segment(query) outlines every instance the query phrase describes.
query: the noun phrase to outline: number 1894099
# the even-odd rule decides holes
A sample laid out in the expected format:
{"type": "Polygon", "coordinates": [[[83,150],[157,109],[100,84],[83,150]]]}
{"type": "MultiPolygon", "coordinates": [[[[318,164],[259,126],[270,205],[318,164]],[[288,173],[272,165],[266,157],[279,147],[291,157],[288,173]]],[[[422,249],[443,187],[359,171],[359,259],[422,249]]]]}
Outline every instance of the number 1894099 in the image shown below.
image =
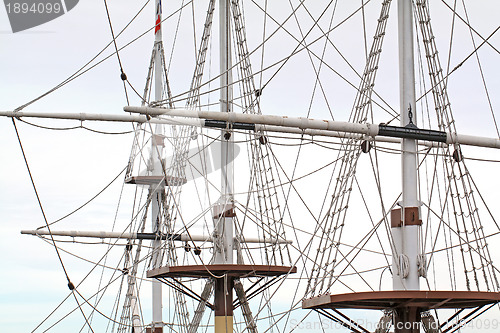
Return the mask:
{"type": "Polygon", "coordinates": [[[6,3],[6,9],[9,14],[13,13],[16,14],[25,13],[23,14],[30,13],[44,13],[49,14],[53,13],[58,14],[63,10],[61,4],[57,2],[53,3],[47,2],[34,3],[30,4],[25,2],[15,2],[13,3],[6,3]]]}

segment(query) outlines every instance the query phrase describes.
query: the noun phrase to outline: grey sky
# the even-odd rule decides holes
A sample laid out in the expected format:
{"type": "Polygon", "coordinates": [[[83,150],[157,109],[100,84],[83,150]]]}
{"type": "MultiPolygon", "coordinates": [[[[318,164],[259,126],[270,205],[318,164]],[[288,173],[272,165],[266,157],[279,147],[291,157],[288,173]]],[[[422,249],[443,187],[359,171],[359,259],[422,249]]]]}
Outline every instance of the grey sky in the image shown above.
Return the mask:
{"type": "MultiPolygon", "coordinates": [[[[0,173],[0,221],[2,233],[0,248],[2,266],[0,277],[0,331],[5,332],[24,332],[32,330],[68,292],[65,279],[53,248],[35,237],[20,235],[20,229],[33,229],[44,224],[10,119],[2,118],[0,122],[0,139],[2,150],[0,173]]],[[[62,81],[90,59],[111,40],[106,13],[102,2],[81,1],[73,10],[50,22],[24,32],[12,34],[4,8],[0,11],[0,110],[9,111],[38,96],[62,81]]],[[[69,131],[52,131],[31,127],[18,121],[17,125],[48,220],[53,221],[86,201],[120,172],[128,160],[132,139],[131,135],[100,135],[80,129],[69,131]]],[[[126,101],[116,56],[47,97],[28,107],[24,111],[77,112],[121,114],[126,101]]],[[[307,116],[310,104],[310,116],[319,119],[332,118],[319,94],[310,102],[314,75],[307,52],[302,52],[286,65],[264,91],[267,98],[263,103],[263,113],[307,116]]],[[[449,86],[458,129],[464,134],[497,137],[496,131],[480,77],[477,73],[477,61],[473,55],[450,79],[449,86]]],[[[125,72],[136,89],[142,94],[152,45],[151,33],[120,54],[125,72]]],[[[72,230],[84,224],[84,230],[99,229],[113,218],[114,211],[106,211],[109,205],[115,207],[120,186],[115,184],[90,208],[64,225],[64,229],[72,230]]],[[[358,72],[363,70],[364,53],[362,32],[353,29],[362,26],[362,18],[359,14],[352,21],[331,34],[345,56],[350,59],[358,72]]],[[[356,91],[328,69],[323,69],[326,90],[330,97],[335,120],[347,120],[356,91]]],[[[484,44],[479,53],[494,114],[500,122],[500,69],[497,52],[484,44]]],[[[182,51],[192,48],[192,40],[176,40],[181,52],[172,58],[170,81],[175,94],[187,90],[191,79],[193,52],[182,51]]],[[[467,1],[471,23],[486,38],[497,26],[500,1],[467,1]]],[[[385,70],[375,88],[395,108],[398,104],[397,71],[397,53],[382,56],[380,67],[385,70]]],[[[483,164],[471,160],[469,165],[490,204],[499,189],[498,163],[483,164]]],[[[438,40],[442,65],[446,68],[451,23],[448,9],[437,1],[431,1],[436,13],[433,20],[435,32],[446,37],[438,40]]],[[[144,3],[129,0],[108,4],[116,34],[144,3]]],[[[473,50],[467,29],[458,20],[450,65],[452,69],[473,50]]],[[[152,26],[153,10],[151,4],[117,43],[121,46],[152,26]]],[[[298,43],[280,31],[280,36],[267,49],[268,65],[284,56],[280,49],[292,50],[298,43]]],[[[331,54],[328,61],[357,86],[356,75],[331,48],[326,48],[331,54]]],[[[469,157],[500,160],[499,151],[476,149],[466,149],[469,157]]],[[[86,267],[81,267],[78,260],[63,256],[76,282],[84,276],[86,267]]],[[[88,127],[114,132],[131,130],[130,124],[82,124],[88,127]]],[[[164,26],[166,52],[169,59],[176,18],[164,26]]],[[[386,45],[395,52],[396,20],[394,16],[389,26],[386,45]]],[[[41,121],[32,122],[57,127],[76,126],[80,123],[41,121]]],[[[367,17],[372,18],[378,15],[379,3],[366,7],[371,10],[367,17]]],[[[500,50],[500,32],[491,38],[491,43],[500,50]]],[[[388,121],[390,117],[382,111],[375,118],[376,122],[388,121]]],[[[129,88],[131,104],[138,105],[140,101],[129,88]]],[[[322,53],[323,41],[311,48],[318,54],[322,53]]],[[[68,323],[81,322],[79,315],[75,313],[68,323]]],[[[264,73],[262,83],[271,78],[272,70],[264,73]]],[[[338,8],[348,14],[356,5],[338,8]]],[[[299,34],[295,24],[289,23],[290,31],[299,34]]],[[[258,44],[259,36],[248,40],[253,46],[258,44]]],[[[64,332],[64,324],[56,327],[53,332],[64,332]]],[[[308,18],[304,12],[301,17],[306,27],[308,18]]],[[[374,29],[368,28],[368,44],[374,29]]],[[[496,217],[500,212],[498,205],[493,208],[496,217]]],[[[268,23],[270,31],[276,28],[276,24],[268,23]]],[[[255,8],[247,14],[259,13],[255,8]]],[[[255,59],[259,61],[260,53],[256,52],[255,59]]],[[[110,55],[112,47],[103,52],[110,55]]],[[[475,36],[476,45],[482,42],[475,36]]],[[[318,12],[320,6],[311,6],[318,12]]],[[[246,30],[252,32],[252,23],[246,30]]]]}

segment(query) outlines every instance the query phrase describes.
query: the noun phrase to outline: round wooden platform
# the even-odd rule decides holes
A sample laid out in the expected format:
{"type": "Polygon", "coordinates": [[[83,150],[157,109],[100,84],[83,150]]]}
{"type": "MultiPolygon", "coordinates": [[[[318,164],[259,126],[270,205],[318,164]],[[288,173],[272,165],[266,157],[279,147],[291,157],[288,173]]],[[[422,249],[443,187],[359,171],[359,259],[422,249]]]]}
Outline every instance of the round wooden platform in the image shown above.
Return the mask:
{"type": "Polygon", "coordinates": [[[166,177],[162,176],[133,176],[135,177],[130,177],[125,180],[125,183],[130,184],[142,185],[165,186],[177,186],[185,184],[188,181],[184,178],[169,176],[166,177]]]}
{"type": "Polygon", "coordinates": [[[225,275],[239,278],[261,276],[278,276],[296,272],[297,271],[296,267],[284,266],[260,265],[249,265],[227,264],[214,264],[210,265],[199,265],[177,266],[167,266],[147,271],[147,278],[178,278],[183,277],[208,278],[225,275]]]}
{"type": "Polygon", "coordinates": [[[395,291],[381,291],[326,295],[315,297],[308,299],[302,301],[302,308],[307,309],[317,309],[321,308],[326,309],[338,309],[342,308],[359,309],[368,309],[381,310],[394,308],[411,307],[419,308],[423,310],[446,308],[472,308],[489,304],[500,302],[500,293],[496,292],[454,291],[414,291],[416,290],[404,291],[397,290],[395,291]]]}

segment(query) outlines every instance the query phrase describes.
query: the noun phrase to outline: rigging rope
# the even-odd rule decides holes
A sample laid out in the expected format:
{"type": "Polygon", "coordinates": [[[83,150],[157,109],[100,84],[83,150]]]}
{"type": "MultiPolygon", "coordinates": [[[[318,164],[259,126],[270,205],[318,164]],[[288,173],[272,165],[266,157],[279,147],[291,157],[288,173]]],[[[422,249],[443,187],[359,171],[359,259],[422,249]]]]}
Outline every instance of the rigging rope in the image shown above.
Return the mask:
{"type": "Polygon", "coordinates": [[[113,132],[109,132],[101,131],[86,127],[81,124],[80,126],[68,127],[50,127],[32,123],[20,118],[18,118],[19,121],[31,126],[43,129],[60,131],[63,130],[70,130],[81,129],[88,130],[88,131],[100,134],[113,135],[120,135],[133,133],[133,131],[113,132]]]}
{"type": "MultiPolygon", "coordinates": [[[[333,191],[330,205],[323,219],[324,227],[317,226],[315,232],[321,232],[322,236],[318,245],[313,273],[307,287],[306,295],[314,296],[328,292],[333,283],[332,273],[337,264],[337,255],[342,255],[337,244],[342,238],[349,201],[352,191],[352,183],[355,177],[357,162],[361,152],[358,145],[354,144],[360,140],[353,139],[343,140],[343,153],[333,191]]],[[[383,1],[373,42],[354,104],[349,120],[353,122],[366,122],[371,102],[371,98],[381,52],[381,48],[384,38],[391,1],[383,1]]]]}
{"type": "MultiPolygon", "coordinates": [[[[467,245],[463,244],[462,237],[459,237],[461,252],[462,263],[464,267],[467,289],[471,291],[469,275],[473,277],[477,290],[483,290],[477,272],[481,268],[485,290],[489,290],[492,283],[498,289],[498,282],[487,244],[482,241],[484,237],[484,231],[476,203],[469,172],[463,159],[458,157],[448,157],[443,163],[443,169],[450,182],[447,191],[450,195],[450,204],[446,199],[445,206],[453,210],[453,214],[458,234],[463,233],[467,245]],[[478,254],[477,256],[471,251],[474,247],[478,254]]],[[[455,121],[452,114],[447,92],[447,88],[439,60],[435,39],[432,31],[429,11],[427,0],[416,0],[416,14],[423,40],[427,62],[429,70],[437,116],[440,128],[451,133],[456,133],[455,121]]],[[[445,148],[445,154],[451,155],[449,148],[445,148]]],[[[460,145],[456,144],[455,151],[460,151],[460,145]]]]}
{"type": "MultiPolygon", "coordinates": [[[[494,123],[497,135],[500,139],[500,133],[493,108],[492,103],[488,89],[486,83],[482,66],[480,61],[479,54],[476,52],[475,54],[480,73],[484,89],[489,106],[492,117],[492,119],[494,123]]],[[[462,0],[463,8],[464,6],[465,15],[469,29],[471,39],[474,49],[476,49],[476,43],[474,38],[472,29],[470,24],[469,17],[464,0],[462,0]]]]}
{"type": "Polygon", "coordinates": [[[58,249],[56,245],[47,220],[36,186],[33,178],[23,146],[20,137],[14,118],[11,118],[16,134],[20,147],[23,157],[30,179],[33,188],[44,220],[51,237],[51,240],[62,268],[68,284],[68,287],[71,291],[76,303],[77,303],[81,313],[90,329],[93,333],[93,330],[85,314],[82,309],[78,300],[75,294],[77,291],[70,279],[66,268],[63,262],[58,249]]]}
{"type": "MultiPolygon", "coordinates": [[[[112,40],[100,51],[86,63],[70,76],[54,87],[41,95],[30,101],[16,108],[15,111],[20,111],[26,107],[43,98],[65,85],[89,71],[113,56],[114,53],[106,57],[89,68],[85,69],[88,66],[108,48],[112,44],[112,40]]],[[[146,2],[136,14],[120,32],[116,37],[119,37],[130,25],[138,16],[146,6],[151,0],[147,0],[146,2]]],[[[120,49],[121,50],[145,35],[155,27],[152,27],[137,38],[120,49]]]]}
{"type": "Polygon", "coordinates": [[[120,75],[121,80],[123,81],[123,85],[126,98],[127,102],[127,105],[130,105],[127,91],[125,81],[127,81],[127,77],[123,69],[122,63],[120,57],[116,41],[116,37],[115,37],[112,25],[108,7],[107,2],[106,0],[103,0],[104,2],[107,17],[111,34],[112,36],[112,41],[114,45],[115,49],[115,53],[117,57],[120,69],[121,74],[120,75]]]}

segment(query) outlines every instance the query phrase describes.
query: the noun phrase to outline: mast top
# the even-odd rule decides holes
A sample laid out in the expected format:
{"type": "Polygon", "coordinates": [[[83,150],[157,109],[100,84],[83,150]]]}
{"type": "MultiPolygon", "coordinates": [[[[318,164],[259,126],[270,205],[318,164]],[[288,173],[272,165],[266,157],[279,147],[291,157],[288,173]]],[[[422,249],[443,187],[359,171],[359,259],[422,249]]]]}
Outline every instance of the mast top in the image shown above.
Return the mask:
{"type": "Polygon", "coordinates": [[[162,11],[161,0],[157,0],[156,2],[155,21],[155,41],[161,41],[162,39],[161,27],[162,15],[161,17],[162,11]]]}

